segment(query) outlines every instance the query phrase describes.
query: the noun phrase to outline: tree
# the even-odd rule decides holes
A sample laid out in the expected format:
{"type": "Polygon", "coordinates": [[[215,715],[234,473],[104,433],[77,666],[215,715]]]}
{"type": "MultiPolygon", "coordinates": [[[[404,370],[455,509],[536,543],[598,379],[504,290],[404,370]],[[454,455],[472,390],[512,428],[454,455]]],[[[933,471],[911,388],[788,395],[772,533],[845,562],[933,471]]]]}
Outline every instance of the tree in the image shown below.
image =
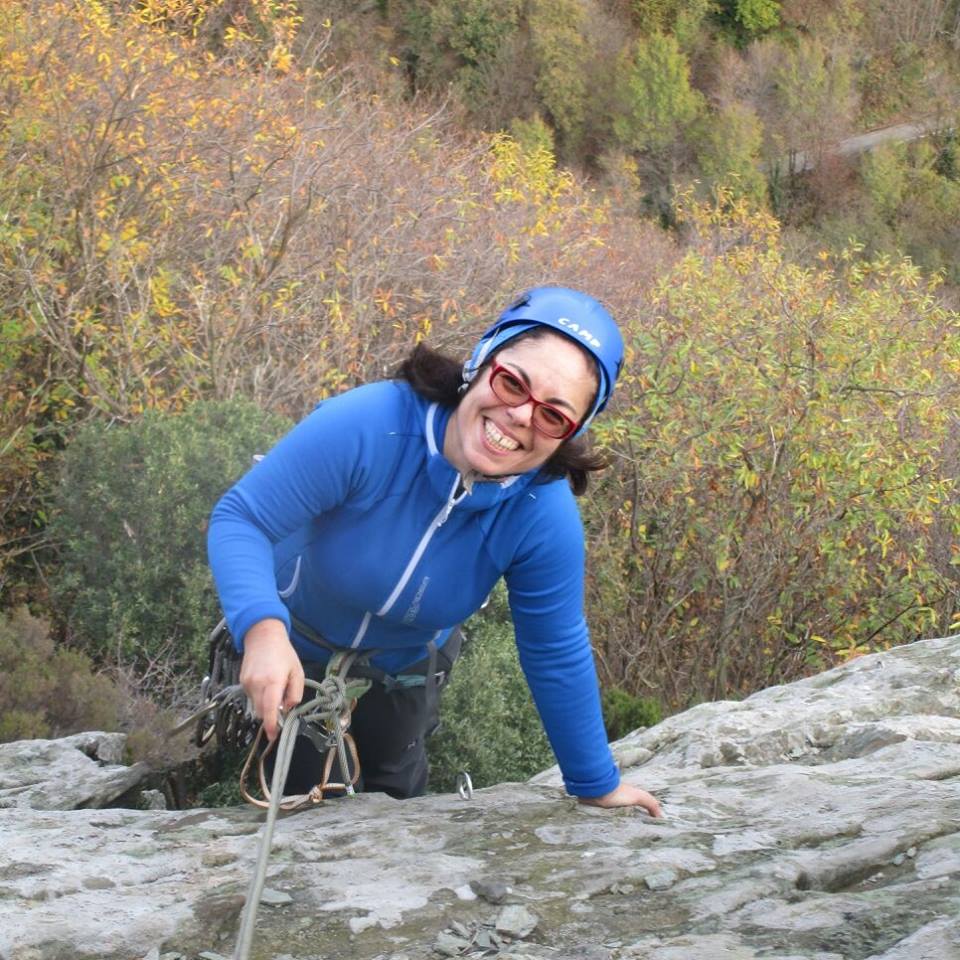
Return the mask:
{"type": "Polygon", "coordinates": [[[686,134],[704,110],[703,97],[690,86],[688,63],[675,37],[658,33],[638,40],[631,50],[625,52],[620,62],[618,92],[622,110],[613,123],[615,136],[624,147],[642,156],[656,188],[668,192],[674,179],[677,159],[686,134]]]}
{"type": "Polygon", "coordinates": [[[688,46],[697,36],[703,20],[714,6],[713,0],[633,0],[632,5],[633,17],[642,34],[667,33],[674,35],[682,47],[688,46]]]}
{"type": "Polygon", "coordinates": [[[724,107],[716,113],[704,118],[701,124],[698,137],[697,160],[702,175],[707,184],[713,187],[724,186],[738,196],[750,197],[754,202],[762,202],[766,193],[766,182],[760,167],[759,159],[763,140],[763,129],[758,117],[750,107],[734,102],[724,107]]]}
{"type": "Polygon", "coordinates": [[[745,45],[752,39],[779,26],[781,13],[779,0],[719,0],[717,18],[721,24],[733,33],[739,45],[745,45]]]}
{"type": "Polygon", "coordinates": [[[584,38],[586,23],[586,13],[581,0],[532,0],[529,7],[528,18],[532,49],[536,65],[536,90],[541,102],[551,118],[561,147],[567,152],[575,151],[581,139],[586,109],[587,90],[585,81],[588,46],[584,38]]]}
{"type": "Polygon", "coordinates": [[[517,31],[521,0],[442,0],[430,3],[413,0],[403,5],[403,28],[407,45],[407,58],[412,67],[417,84],[437,88],[453,82],[462,94],[467,105],[485,97],[488,70],[497,59],[502,48],[517,31]]]}
{"type": "Polygon", "coordinates": [[[856,106],[856,96],[847,52],[839,45],[829,48],[815,38],[802,37],[794,48],[786,50],[779,66],[774,72],[775,84],[775,114],[768,122],[784,151],[794,156],[802,152],[808,164],[819,162],[828,148],[840,139],[847,128],[856,106]]]}
{"type": "Polygon", "coordinates": [[[780,10],[778,0],[735,0],[735,16],[737,20],[748,34],[753,35],[770,30],[777,26],[780,20],[780,10]]]}
{"type": "Polygon", "coordinates": [[[861,161],[860,172],[868,199],[884,221],[892,226],[908,185],[909,177],[906,147],[900,143],[880,146],[866,153],[861,161]]]}

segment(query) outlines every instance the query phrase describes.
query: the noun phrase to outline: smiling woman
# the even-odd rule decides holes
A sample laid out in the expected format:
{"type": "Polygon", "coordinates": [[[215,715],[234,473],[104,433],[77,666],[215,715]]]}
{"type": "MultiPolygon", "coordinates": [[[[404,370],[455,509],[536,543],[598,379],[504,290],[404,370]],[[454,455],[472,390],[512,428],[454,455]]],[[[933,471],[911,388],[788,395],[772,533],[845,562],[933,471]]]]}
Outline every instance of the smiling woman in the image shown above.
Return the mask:
{"type": "Polygon", "coordinates": [[[497,354],[488,377],[477,377],[451,417],[444,440],[444,456],[462,473],[472,471],[488,477],[499,477],[528,472],[543,465],[586,417],[597,388],[597,374],[585,352],[570,339],[559,334],[547,332],[540,336],[534,334],[510,343],[497,354]],[[535,399],[534,393],[548,400],[535,399]]]}
{"type": "MultiPolygon", "coordinates": [[[[446,680],[460,645],[457,625],[478,609],[501,576],[506,581],[520,660],[569,792],[585,802],[603,806],[640,805],[659,816],[658,801],[639,788],[621,782],[603,728],[596,674],[583,611],[583,533],[574,497],[600,465],[579,438],[610,398],[622,361],[623,343],[613,318],[595,299],[568,288],[542,287],[530,291],[508,307],[482,338],[465,365],[421,346],[405,361],[398,380],[361,387],[324,402],[227,493],[214,510],[209,532],[210,558],[228,623],[242,658],[241,681],[271,740],[278,730],[278,709],[294,707],[303,696],[304,676],[319,677],[334,650],[359,651],[360,670],[376,680],[355,711],[352,729],[360,755],[364,788],[408,798],[425,792],[427,780],[426,738],[436,723],[437,689],[446,680]]],[[[304,792],[320,780],[320,758],[306,739],[295,751],[288,791],[304,792]]]]}

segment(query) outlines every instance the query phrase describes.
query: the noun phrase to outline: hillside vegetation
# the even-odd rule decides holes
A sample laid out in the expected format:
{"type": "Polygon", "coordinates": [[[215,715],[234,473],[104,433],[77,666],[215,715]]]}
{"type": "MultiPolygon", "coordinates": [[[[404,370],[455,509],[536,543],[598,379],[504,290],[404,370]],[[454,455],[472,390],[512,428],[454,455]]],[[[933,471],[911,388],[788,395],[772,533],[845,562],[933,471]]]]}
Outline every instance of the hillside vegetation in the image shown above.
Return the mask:
{"type": "MultiPolygon", "coordinates": [[[[949,217],[957,187],[948,122],[929,142],[887,148],[840,172],[827,147],[850,128],[947,103],[954,32],[951,4],[648,3],[512,2],[338,4],[200,0],[121,2],[10,0],[0,12],[0,581],[4,611],[24,605],[50,621],[53,643],[78,652],[69,669],[133,672],[165,699],[202,667],[195,654],[218,615],[203,557],[204,518],[216,496],[283,426],[332,392],[387,375],[418,339],[461,355],[498,307],[525,285],[552,281],[585,288],[606,302],[622,324],[629,356],[619,395],[593,433],[612,463],[582,502],[589,542],[588,609],[603,684],[671,711],[705,698],[739,696],[866,651],[950,630],[958,615],[960,321],[938,276],[902,255],[907,250],[953,270],[949,217]],[[804,178],[780,162],[801,149],[823,162],[804,178]],[[896,11],[928,12],[913,27],[896,11]],[[880,97],[878,77],[898,79],[880,97]]],[[[2,686],[0,714],[28,707],[2,686]]],[[[29,729],[64,729],[46,715],[29,729]]]]}
{"type": "Polygon", "coordinates": [[[801,245],[824,243],[839,251],[853,239],[864,244],[867,255],[904,253],[960,282],[956,123],[960,100],[960,6],[953,0],[473,0],[389,0],[363,5],[316,1],[303,4],[307,19],[332,17],[334,44],[368,74],[381,74],[380,88],[446,96],[466,123],[476,128],[509,130],[524,144],[548,142],[560,158],[616,192],[621,209],[645,211],[671,223],[674,192],[694,180],[705,193],[720,184],[771,208],[781,220],[802,232],[801,245]],[[925,121],[930,134],[919,144],[885,147],[861,164],[859,155],[837,158],[837,146],[852,134],[904,120],[925,121]]]}

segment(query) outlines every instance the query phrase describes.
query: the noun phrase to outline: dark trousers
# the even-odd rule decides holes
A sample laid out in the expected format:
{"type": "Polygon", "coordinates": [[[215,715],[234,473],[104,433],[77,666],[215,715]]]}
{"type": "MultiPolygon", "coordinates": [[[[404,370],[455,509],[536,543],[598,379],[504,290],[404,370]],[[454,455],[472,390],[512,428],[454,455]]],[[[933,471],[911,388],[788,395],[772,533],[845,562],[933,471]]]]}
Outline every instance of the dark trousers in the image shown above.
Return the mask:
{"type": "MultiPolygon", "coordinates": [[[[368,692],[361,697],[353,713],[350,731],[356,742],[361,770],[355,789],[370,792],[383,792],[399,800],[424,795],[428,778],[427,739],[439,726],[438,703],[439,690],[447,681],[461,644],[460,632],[455,632],[437,653],[436,669],[443,675],[438,684],[389,688],[375,679],[368,692]]],[[[324,758],[306,736],[298,735],[284,792],[288,794],[306,793],[321,781],[324,758]]],[[[327,666],[321,663],[304,663],[305,674],[312,679],[321,680],[327,666]]],[[[406,674],[426,673],[428,663],[424,660],[405,670],[406,674]]],[[[330,779],[343,782],[337,761],[330,779]]],[[[305,699],[313,693],[308,689],[305,699]]]]}

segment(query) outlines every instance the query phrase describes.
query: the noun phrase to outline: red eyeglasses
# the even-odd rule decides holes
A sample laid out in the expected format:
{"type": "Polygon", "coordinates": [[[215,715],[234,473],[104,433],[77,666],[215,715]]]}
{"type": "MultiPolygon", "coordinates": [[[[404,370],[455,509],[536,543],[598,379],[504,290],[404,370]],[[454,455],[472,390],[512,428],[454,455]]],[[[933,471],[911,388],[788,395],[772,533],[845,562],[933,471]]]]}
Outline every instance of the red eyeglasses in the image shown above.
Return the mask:
{"type": "Polygon", "coordinates": [[[533,404],[531,423],[537,431],[552,439],[564,440],[577,430],[578,424],[554,406],[534,398],[522,380],[515,374],[506,368],[494,362],[491,368],[489,384],[493,392],[500,401],[508,406],[517,407],[529,402],[533,404]]]}

